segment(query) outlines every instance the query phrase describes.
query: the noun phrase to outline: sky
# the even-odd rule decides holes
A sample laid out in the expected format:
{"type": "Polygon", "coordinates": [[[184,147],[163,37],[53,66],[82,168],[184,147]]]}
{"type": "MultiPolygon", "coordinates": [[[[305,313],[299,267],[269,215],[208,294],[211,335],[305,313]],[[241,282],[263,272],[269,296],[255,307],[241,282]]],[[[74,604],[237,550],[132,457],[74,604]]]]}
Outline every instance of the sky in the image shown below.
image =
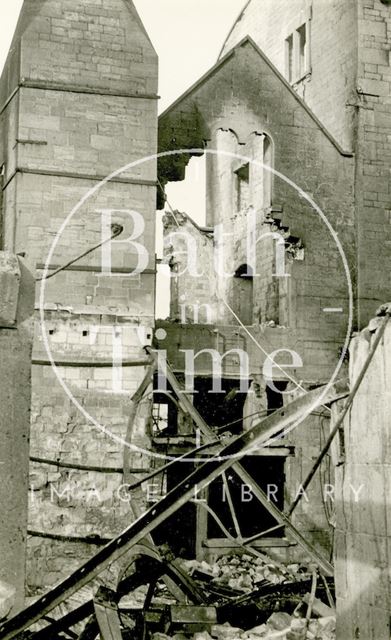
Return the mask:
{"type": "MultiPolygon", "coordinates": [[[[245,4],[245,0],[134,0],[135,5],[159,57],[159,111],[161,112],[205,73],[217,60],[220,50],[229,31],[245,4]]],[[[167,198],[173,208],[186,212],[200,224],[204,223],[205,182],[204,169],[204,158],[194,159],[189,163],[185,181],[168,185],[166,191],[167,198]]],[[[0,0],[0,70],[3,67],[23,1],[24,0],[0,0]]],[[[166,317],[168,313],[168,269],[163,268],[158,276],[157,317],[166,317]]],[[[157,218],[157,252],[161,255],[162,241],[161,216],[157,218]]]]}
{"type": "MultiPolygon", "coordinates": [[[[245,4],[245,0],[133,0],[158,54],[160,63],[160,111],[164,110],[169,104],[192,84],[215,63],[224,40],[236,18],[245,4]]],[[[0,0],[0,69],[3,66],[23,0],[0,0]]],[[[106,0],[109,5],[111,0],[106,0]]]]}

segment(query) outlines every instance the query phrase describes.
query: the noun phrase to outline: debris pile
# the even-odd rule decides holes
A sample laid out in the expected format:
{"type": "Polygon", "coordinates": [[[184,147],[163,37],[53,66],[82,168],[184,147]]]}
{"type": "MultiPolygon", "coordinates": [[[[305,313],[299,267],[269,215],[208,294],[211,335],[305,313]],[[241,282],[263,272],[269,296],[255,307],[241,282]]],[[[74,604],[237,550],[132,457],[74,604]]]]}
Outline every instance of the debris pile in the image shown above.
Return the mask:
{"type": "Polygon", "coordinates": [[[239,627],[232,626],[228,623],[213,625],[209,631],[197,632],[191,636],[186,635],[182,632],[177,633],[172,636],[159,632],[152,634],[152,640],[273,640],[335,640],[336,617],[332,616],[308,620],[304,618],[291,616],[283,612],[280,612],[272,614],[266,623],[255,627],[246,631],[239,627]]]}
{"type": "Polygon", "coordinates": [[[271,584],[280,584],[288,580],[297,580],[310,575],[307,566],[296,564],[286,565],[273,561],[265,555],[254,557],[244,553],[244,555],[222,556],[215,563],[211,564],[204,561],[199,562],[195,560],[183,562],[184,566],[191,576],[197,579],[211,577],[210,582],[216,586],[226,587],[243,592],[249,592],[255,589],[258,584],[266,581],[271,584]]]}
{"type": "Polygon", "coordinates": [[[264,555],[255,557],[245,554],[241,556],[223,556],[213,563],[201,562],[193,560],[181,562],[192,579],[202,587],[208,598],[208,609],[213,604],[216,618],[195,629],[194,623],[203,619],[198,607],[188,614],[187,620],[192,620],[193,628],[189,623],[175,627],[169,624],[149,636],[153,640],[336,640],[336,621],[332,595],[333,587],[324,579],[317,579],[315,568],[297,564],[284,565],[274,561],[264,555]]]}

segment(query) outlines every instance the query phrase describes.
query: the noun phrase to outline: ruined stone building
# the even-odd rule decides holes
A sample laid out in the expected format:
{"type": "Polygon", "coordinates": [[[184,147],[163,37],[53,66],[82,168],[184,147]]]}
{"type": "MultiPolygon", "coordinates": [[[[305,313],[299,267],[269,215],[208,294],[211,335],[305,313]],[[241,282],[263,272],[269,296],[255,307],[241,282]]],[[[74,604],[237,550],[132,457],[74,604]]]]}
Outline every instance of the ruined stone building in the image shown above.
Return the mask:
{"type": "MultiPolygon", "coordinates": [[[[380,304],[390,298],[391,211],[389,177],[391,150],[390,58],[391,8],[386,0],[249,0],[229,33],[216,64],[157,119],[157,56],[130,0],[73,0],[26,0],[1,82],[2,249],[21,253],[41,277],[47,260],[49,274],[101,240],[113,221],[125,227],[122,238],[131,236],[137,221],[131,211],[140,212],[146,225],[138,239],[147,249],[149,259],[139,274],[129,276],[139,258],[134,244],[116,239],[108,254],[101,248],[66,269],[37,288],[32,380],[30,500],[27,583],[32,587],[49,586],[94,552],[90,535],[105,540],[121,530],[134,515],[119,495],[129,393],[136,390],[146,371],[145,345],[151,344],[167,358],[198,412],[219,435],[249,429],[255,416],[269,414],[297,395],[345,374],[351,332],[364,328],[380,304]],[[184,179],[190,158],[204,155],[206,164],[206,222],[201,226],[165,202],[163,186],[184,179]],[[165,215],[166,258],[171,270],[170,318],[154,324],[156,198],[165,215]],[[158,153],[160,157],[128,167],[129,163],[158,153]],[[73,469],[47,464],[58,461],[76,465],[73,469]],[[189,265],[189,255],[195,246],[196,264],[189,265]],[[108,183],[101,180],[123,167],[108,183]]],[[[288,508],[330,431],[330,412],[323,407],[292,432],[247,457],[245,467],[281,510],[288,508]]],[[[157,542],[165,542],[174,531],[175,552],[207,559],[237,548],[236,532],[220,478],[202,494],[224,529],[200,503],[189,503],[158,532],[157,542]]],[[[195,447],[198,436],[191,421],[179,411],[156,376],[152,423],[148,404],[142,405],[132,433],[132,443],[141,448],[130,457],[134,473],[159,465],[161,457],[179,455],[195,447]]],[[[334,505],[331,493],[335,467],[345,456],[342,437],[293,516],[293,522],[316,548],[330,555],[334,536],[334,505]]],[[[285,560],[301,558],[302,552],[276,523],[269,511],[252,500],[250,490],[233,473],[227,479],[241,522],[243,538],[250,538],[263,529],[271,532],[252,543],[285,560]]],[[[169,472],[159,490],[169,490],[183,478],[169,472]]]]}
{"type": "MultiPolygon", "coordinates": [[[[167,252],[172,270],[170,322],[161,323],[167,334],[166,341],[158,340],[178,374],[185,373],[191,360],[190,350],[217,349],[224,358],[225,393],[208,396],[211,385],[211,352],[200,353],[195,359],[197,395],[193,399],[205,419],[217,427],[258,410],[270,411],[282,404],[299,382],[308,389],[343,373],[347,338],[352,331],[364,327],[382,301],[390,297],[390,242],[389,139],[391,120],[389,94],[390,7],[379,0],[291,2],[249,1],[226,39],[216,65],[159,117],[159,150],[206,149],[206,224],[202,229],[184,214],[167,212],[165,223],[167,252]],[[249,354],[248,376],[253,394],[232,396],[232,388],[240,392],[241,350],[249,354]],[[197,245],[199,260],[192,274],[186,264],[187,245],[181,232],[187,232],[197,245]],[[274,388],[267,384],[268,356],[273,353],[283,369],[273,368],[274,388]],[[282,238],[285,245],[284,269],[278,273],[278,257],[282,238]],[[256,238],[256,251],[249,251],[249,228],[256,238]]],[[[250,462],[261,486],[273,481],[280,488],[280,507],[289,505],[328,433],[330,416],[326,412],[309,418],[293,433],[250,462]]],[[[295,513],[294,520],[307,537],[324,549],[330,549],[333,517],[319,482],[313,485],[309,503],[295,513]]],[[[197,530],[198,550],[207,554],[230,546],[210,518],[197,530]]],[[[183,180],[190,153],[160,158],[161,181],[183,180]]],[[[290,553],[281,528],[257,543],[264,547],[283,548],[290,553]]],[[[323,469],[323,482],[333,482],[332,463],[323,469]]],[[[255,535],[257,523],[248,518],[246,536],[255,535]]],[[[233,532],[233,524],[224,515],[226,527],[233,532]]]]}

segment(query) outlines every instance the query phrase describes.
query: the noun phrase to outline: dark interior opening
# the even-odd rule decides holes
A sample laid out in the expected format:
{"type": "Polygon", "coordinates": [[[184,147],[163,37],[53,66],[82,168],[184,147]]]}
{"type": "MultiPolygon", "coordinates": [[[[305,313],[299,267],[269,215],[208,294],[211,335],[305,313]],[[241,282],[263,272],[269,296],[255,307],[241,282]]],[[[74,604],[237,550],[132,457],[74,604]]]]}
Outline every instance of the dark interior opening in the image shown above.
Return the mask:
{"type": "Polygon", "coordinates": [[[284,404],[284,398],[283,394],[287,387],[288,381],[273,381],[273,385],[275,389],[271,388],[268,384],[266,387],[267,403],[267,407],[268,415],[281,408],[284,404]]]}
{"type": "Polygon", "coordinates": [[[231,433],[238,434],[242,431],[243,413],[243,409],[247,394],[240,391],[240,382],[237,380],[222,378],[222,385],[223,393],[211,393],[213,382],[212,378],[208,377],[199,377],[195,379],[194,389],[197,393],[194,394],[193,401],[195,407],[207,423],[212,427],[225,428],[220,430],[224,431],[226,427],[231,433]]]}
{"type": "MultiPolygon", "coordinates": [[[[169,398],[172,397],[175,401],[175,396],[168,382],[167,383],[167,392],[164,393],[155,391],[153,398],[154,405],[153,416],[153,435],[157,437],[162,436],[166,437],[169,436],[175,436],[177,433],[178,410],[176,404],[169,398]],[[159,414],[164,413],[158,409],[159,405],[166,407],[164,414],[166,418],[164,421],[159,419],[159,414]]],[[[154,375],[154,390],[157,386],[157,374],[154,375]]]]}
{"type": "MultiPolygon", "coordinates": [[[[209,426],[220,428],[220,432],[227,430],[234,434],[240,434],[242,427],[243,409],[247,394],[240,392],[240,381],[231,379],[223,378],[222,385],[223,393],[211,393],[213,382],[212,377],[196,377],[194,383],[194,392],[193,399],[194,405],[209,426]]],[[[174,553],[182,557],[194,557],[196,540],[196,504],[189,502],[176,512],[155,530],[154,537],[156,544],[169,543],[174,553]]],[[[165,413],[167,417],[165,427],[160,433],[154,429],[154,435],[165,437],[178,435],[178,411],[176,405],[167,397],[166,393],[154,393],[154,404],[167,405],[168,409],[165,413]]],[[[167,471],[167,490],[169,491],[190,474],[194,467],[192,463],[182,462],[167,471]]],[[[177,375],[178,380],[183,384],[183,376],[177,375]]],[[[167,385],[168,393],[171,387],[167,385]]]]}
{"type": "MultiPolygon", "coordinates": [[[[228,486],[241,531],[242,537],[249,537],[278,524],[271,514],[265,509],[237,475],[230,468],[226,474],[228,486]]],[[[248,456],[240,462],[255,481],[264,491],[281,511],[284,503],[284,483],[285,477],[284,470],[285,458],[278,456],[248,456]]],[[[236,537],[235,527],[230,511],[227,495],[223,485],[223,479],[219,476],[209,487],[208,504],[217,515],[230,534],[236,537]]],[[[208,518],[207,532],[208,538],[225,538],[223,531],[213,517],[209,513],[208,518]]],[[[283,527],[269,533],[266,537],[284,537],[284,531],[283,527]]]]}
{"type": "MultiPolygon", "coordinates": [[[[155,529],[153,536],[154,542],[158,545],[169,544],[170,548],[177,557],[188,558],[195,558],[196,507],[193,502],[188,502],[171,516],[161,525],[155,529]]],[[[167,490],[168,492],[174,488],[194,470],[194,463],[182,462],[173,467],[167,474],[167,490]]]]}

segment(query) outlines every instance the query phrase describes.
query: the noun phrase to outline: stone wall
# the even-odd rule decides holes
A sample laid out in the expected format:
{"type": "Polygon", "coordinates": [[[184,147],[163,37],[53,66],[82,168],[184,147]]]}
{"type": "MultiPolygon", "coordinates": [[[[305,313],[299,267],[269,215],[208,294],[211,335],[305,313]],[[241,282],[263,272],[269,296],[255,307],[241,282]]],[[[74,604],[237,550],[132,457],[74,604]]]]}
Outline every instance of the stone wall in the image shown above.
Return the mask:
{"type": "MultiPolygon", "coordinates": [[[[273,378],[281,382],[297,378],[306,387],[328,381],[333,374],[346,336],[349,312],[347,279],[336,242],[327,225],[333,226],[345,252],[354,286],[355,266],[355,236],[353,202],[354,180],[354,161],[320,125],[305,105],[252,42],[247,39],[162,115],[160,121],[160,150],[187,148],[190,136],[206,141],[207,169],[207,229],[200,229],[183,214],[167,214],[167,231],[173,244],[171,317],[183,324],[173,328],[164,326],[168,336],[166,341],[159,340],[159,347],[168,349],[169,359],[178,372],[184,371],[184,349],[216,349],[221,355],[232,349],[240,349],[249,355],[251,378],[266,383],[261,374],[267,355],[282,350],[275,358],[285,372],[274,368],[273,378]],[[246,265],[253,269],[252,281],[245,292],[249,314],[243,315],[237,298],[241,295],[234,272],[246,265]],[[224,233],[222,260],[225,275],[216,273],[217,235],[218,224],[224,233]],[[284,275],[277,275],[277,239],[284,243],[284,275]],[[193,244],[197,246],[197,273],[192,273],[188,255],[193,244]],[[300,356],[303,367],[294,366],[287,348],[300,356]],[[254,254],[248,250],[250,231],[256,241],[254,254]],[[324,215],[323,219],[307,198],[313,199],[324,215]],[[272,177],[261,163],[277,171],[272,177]],[[205,305],[209,305],[210,313],[208,322],[205,305]],[[184,241],[183,234],[187,234],[189,242],[184,241]]],[[[317,456],[328,427],[326,417],[309,418],[286,442],[296,450],[286,463],[285,501],[288,506],[317,456]]],[[[293,517],[300,529],[315,544],[329,552],[331,542],[330,505],[324,503],[321,484],[316,483],[293,517]]],[[[241,375],[238,352],[226,356],[222,372],[238,382],[241,375]]],[[[210,354],[202,354],[196,362],[196,375],[211,375],[210,354]]],[[[176,157],[169,172],[167,159],[162,169],[163,177],[182,179],[176,157]]],[[[327,461],[321,474],[333,483],[332,471],[327,461]]],[[[297,548],[286,552],[298,557],[297,548]]]]}
{"type": "MultiPolygon", "coordinates": [[[[390,634],[389,562],[390,546],[389,538],[390,488],[390,441],[389,418],[391,407],[390,378],[391,370],[391,323],[389,319],[386,330],[358,391],[344,425],[344,464],[336,469],[336,524],[335,555],[337,602],[337,637],[343,640],[388,638],[390,634]]],[[[350,377],[351,387],[355,383],[374,342],[382,318],[376,318],[370,322],[369,326],[353,339],[351,345],[350,377]]]]}
{"type": "Polygon", "coordinates": [[[235,24],[222,49],[221,56],[225,54],[244,37],[250,35],[282,74],[287,78],[287,69],[285,40],[301,26],[308,23],[309,29],[307,40],[310,51],[307,71],[300,80],[294,83],[295,88],[325,126],[336,138],[345,149],[353,149],[354,121],[354,104],[355,76],[357,61],[356,37],[357,27],[357,3],[353,0],[276,0],[251,0],[239,21],[235,24]]]}
{"type": "MultiPolygon", "coordinates": [[[[267,354],[275,350],[295,347],[299,353],[316,354],[313,344],[308,345],[287,328],[275,327],[247,327],[254,341],[240,327],[217,324],[193,324],[190,319],[185,325],[161,320],[157,327],[164,330],[167,338],[160,338],[156,344],[159,349],[166,350],[168,359],[174,371],[182,377],[185,371],[185,350],[192,350],[197,354],[194,363],[194,375],[199,379],[211,376],[212,362],[210,353],[199,353],[205,349],[214,349],[221,355],[221,378],[230,380],[240,395],[240,377],[254,381],[249,392],[243,391],[246,395],[243,411],[243,417],[252,416],[243,420],[244,428],[249,428],[269,406],[262,369],[267,354]],[[247,374],[244,368],[240,368],[239,354],[236,350],[244,351],[249,357],[249,366],[247,374]],[[268,348],[264,353],[256,347],[256,343],[268,348]]],[[[281,447],[292,447],[292,453],[285,458],[284,508],[289,508],[318,455],[329,430],[330,420],[329,412],[323,407],[319,415],[311,415],[286,437],[278,439],[274,444],[281,447]]],[[[328,484],[334,485],[334,469],[328,457],[322,465],[320,480],[311,485],[295,511],[293,521],[305,537],[321,550],[329,555],[332,545],[333,502],[326,496],[328,484]]],[[[289,368],[288,373],[301,382],[302,386],[307,389],[314,384],[327,381],[332,375],[335,365],[335,355],[330,344],[323,346],[318,342],[320,356],[316,357],[304,357],[304,368],[289,368]]],[[[294,561],[304,558],[302,551],[297,545],[287,545],[278,551],[287,559],[294,561]]],[[[298,394],[295,383],[291,382],[286,388],[287,394],[282,401],[287,403],[298,394]]],[[[279,380],[284,378],[275,368],[275,378],[279,380]]],[[[205,421],[214,419],[204,414],[205,421]]],[[[229,400],[226,404],[222,403],[228,412],[229,400]]],[[[273,548],[273,542],[268,540],[269,547],[273,548]]]]}
{"type": "MultiPolygon", "coordinates": [[[[247,247],[249,210],[252,206],[256,224],[256,239],[262,238],[256,245],[256,274],[253,279],[253,323],[257,325],[275,320],[267,306],[273,294],[277,300],[278,322],[294,330],[300,330],[306,338],[324,344],[333,341],[342,345],[346,333],[348,318],[348,281],[335,239],[326,224],[326,219],[337,234],[345,253],[354,290],[355,276],[355,235],[353,203],[354,181],[354,163],[320,127],[306,107],[252,43],[248,40],[232,52],[229,58],[203,79],[160,117],[160,149],[187,148],[189,131],[207,139],[208,160],[207,185],[209,209],[208,226],[223,224],[225,273],[232,274],[239,267],[250,262],[247,247]],[[260,188],[266,180],[256,163],[265,160],[257,150],[246,145],[254,132],[269,137],[273,150],[271,165],[278,174],[272,178],[271,207],[265,207],[260,188]],[[235,172],[240,161],[236,154],[255,166],[248,206],[239,210],[235,206],[235,172]],[[291,238],[300,241],[305,253],[286,256],[287,277],[273,278],[276,244],[270,233],[279,234],[289,244],[291,238]],[[324,214],[323,219],[305,197],[311,197],[324,214]],[[203,127],[197,130],[193,115],[196,109],[203,127]],[[329,313],[322,310],[330,308],[341,308],[343,313],[329,313]]],[[[212,282],[214,275],[204,270],[204,277],[184,275],[189,304],[194,290],[194,299],[207,302],[207,291],[202,299],[197,289],[204,286],[205,277],[212,282]]],[[[218,278],[219,296],[229,304],[234,298],[232,287],[235,279],[231,276],[218,278]]],[[[218,320],[223,324],[231,324],[232,316],[226,308],[218,320]]],[[[174,230],[175,220],[169,230],[174,230]]]]}
{"type": "Polygon", "coordinates": [[[355,152],[355,181],[354,185],[357,237],[357,309],[359,326],[364,327],[382,301],[390,297],[389,279],[382,266],[390,261],[390,194],[389,167],[390,155],[389,142],[391,127],[390,85],[391,13],[389,4],[380,0],[295,0],[291,2],[284,0],[251,0],[225,42],[221,55],[227,54],[244,36],[250,35],[281,72],[286,75],[286,37],[304,23],[309,24],[308,39],[310,69],[303,79],[293,85],[325,127],[333,134],[343,147],[355,152]]]}
{"type": "Polygon", "coordinates": [[[358,263],[358,290],[360,321],[360,327],[364,327],[374,314],[379,304],[391,297],[390,280],[384,266],[391,262],[391,204],[390,175],[389,171],[391,154],[391,105],[390,101],[391,77],[390,55],[391,45],[391,7],[376,0],[363,0],[357,4],[359,8],[358,23],[357,130],[356,161],[356,199],[358,263]]]}

